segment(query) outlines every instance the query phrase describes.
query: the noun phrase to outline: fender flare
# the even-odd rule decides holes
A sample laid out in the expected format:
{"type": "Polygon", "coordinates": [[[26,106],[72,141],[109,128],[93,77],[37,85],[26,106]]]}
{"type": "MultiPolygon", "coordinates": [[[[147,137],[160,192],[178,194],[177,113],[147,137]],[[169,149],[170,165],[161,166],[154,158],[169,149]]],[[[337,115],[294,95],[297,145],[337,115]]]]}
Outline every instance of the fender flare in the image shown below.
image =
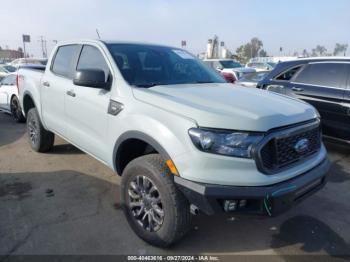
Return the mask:
{"type": "Polygon", "coordinates": [[[116,172],[120,175],[121,175],[121,168],[118,163],[117,158],[120,153],[121,147],[122,144],[126,141],[130,139],[137,139],[142,141],[145,142],[153,147],[161,156],[164,160],[171,159],[169,154],[167,152],[155,139],[148,135],[142,132],[138,131],[127,131],[120,136],[116,142],[113,151],[113,167],[116,172]]]}
{"type": "MultiPolygon", "coordinates": [[[[26,96],[29,96],[33,102],[34,103],[34,107],[37,108],[37,107],[32,94],[31,92],[26,90],[23,94],[22,97],[24,98],[20,100],[22,100],[22,109],[23,113],[26,113],[23,111],[25,110],[24,105],[24,100],[26,96]]],[[[25,115],[27,114],[25,114],[23,114],[25,115]]]]}

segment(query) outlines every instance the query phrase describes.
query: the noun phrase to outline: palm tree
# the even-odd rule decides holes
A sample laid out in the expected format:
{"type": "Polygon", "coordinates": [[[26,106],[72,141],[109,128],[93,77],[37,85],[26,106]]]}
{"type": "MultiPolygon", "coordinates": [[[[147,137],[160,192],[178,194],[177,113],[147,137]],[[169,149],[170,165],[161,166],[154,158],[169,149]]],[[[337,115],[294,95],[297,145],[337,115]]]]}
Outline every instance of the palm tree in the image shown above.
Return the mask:
{"type": "Polygon", "coordinates": [[[346,53],[348,48],[348,44],[342,44],[336,43],[336,45],[333,53],[335,57],[336,56],[339,54],[342,54],[343,53],[345,57],[346,55],[346,53]]]}

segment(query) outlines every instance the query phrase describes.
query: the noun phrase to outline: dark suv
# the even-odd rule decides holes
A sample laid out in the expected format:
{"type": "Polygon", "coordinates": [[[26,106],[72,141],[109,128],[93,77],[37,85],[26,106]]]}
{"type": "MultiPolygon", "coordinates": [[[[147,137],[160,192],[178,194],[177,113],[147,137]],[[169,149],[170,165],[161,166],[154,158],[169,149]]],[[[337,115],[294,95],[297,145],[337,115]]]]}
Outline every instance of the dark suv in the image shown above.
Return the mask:
{"type": "Polygon", "coordinates": [[[315,58],[313,59],[302,59],[279,63],[274,70],[269,73],[265,78],[258,83],[257,88],[265,89],[301,99],[313,105],[319,112],[321,116],[323,133],[326,136],[350,142],[350,59],[334,58],[315,58]]]}

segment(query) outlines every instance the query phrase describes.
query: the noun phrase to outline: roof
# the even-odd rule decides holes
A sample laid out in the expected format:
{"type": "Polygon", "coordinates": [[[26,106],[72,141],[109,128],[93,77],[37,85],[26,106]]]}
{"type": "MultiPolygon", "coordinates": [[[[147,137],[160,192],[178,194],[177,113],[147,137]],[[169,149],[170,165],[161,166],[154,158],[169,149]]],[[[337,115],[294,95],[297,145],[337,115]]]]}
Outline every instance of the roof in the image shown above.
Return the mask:
{"type": "Polygon", "coordinates": [[[202,60],[205,61],[233,61],[238,62],[234,59],[230,58],[206,58],[202,60]]]}
{"type": "Polygon", "coordinates": [[[58,42],[58,45],[63,45],[77,43],[77,44],[82,43],[87,43],[102,44],[100,43],[107,44],[125,44],[142,45],[146,45],[155,46],[172,48],[177,49],[182,49],[178,47],[172,47],[172,46],[154,43],[145,42],[129,41],[112,40],[98,39],[73,39],[71,40],[67,40],[58,42]]]}
{"type": "Polygon", "coordinates": [[[340,62],[344,61],[346,62],[350,62],[350,57],[310,57],[308,58],[301,58],[293,60],[285,61],[280,62],[280,63],[287,64],[296,64],[306,62],[321,62],[326,61],[324,62],[331,61],[335,61],[340,62]]]}

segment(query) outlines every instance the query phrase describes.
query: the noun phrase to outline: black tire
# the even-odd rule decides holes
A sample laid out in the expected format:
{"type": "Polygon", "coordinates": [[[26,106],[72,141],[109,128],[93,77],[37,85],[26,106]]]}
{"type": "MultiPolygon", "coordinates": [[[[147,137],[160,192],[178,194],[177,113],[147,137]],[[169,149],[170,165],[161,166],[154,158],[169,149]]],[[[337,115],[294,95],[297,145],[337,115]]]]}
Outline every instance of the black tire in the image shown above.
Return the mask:
{"type": "Polygon", "coordinates": [[[11,99],[10,105],[11,111],[12,116],[16,122],[22,123],[26,120],[22,112],[19,101],[17,97],[18,96],[13,96],[11,99]]]}
{"type": "MultiPolygon", "coordinates": [[[[145,241],[155,246],[166,247],[171,245],[183,237],[189,231],[191,222],[191,216],[188,201],[175,185],[173,177],[163,160],[158,154],[151,154],[132,160],[123,171],[121,185],[121,203],[129,225],[138,236],[145,241]],[[139,206],[131,208],[135,202],[129,194],[129,189],[131,189],[133,195],[138,193],[132,187],[141,176],[143,183],[150,180],[152,187],[148,186],[148,192],[152,191],[152,197],[147,199],[160,199],[161,203],[156,204],[156,208],[151,212],[149,206],[154,207],[153,203],[148,206],[148,211],[152,213],[147,215],[147,220],[142,220],[143,214],[138,216],[137,213],[143,208],[139,206]],[[156,216],[158,221],[163,221],[158,225],[155,221],[149,222],[150,215],[152,217],[156,216]],[[163,217],[159,216],[160,208],[163,212],[163,217]],[[154,191],[154,186],[158,192],[158,195],[154,191]]],[[[146,196],[143,196],[141,201],[135,201],[144,203],[144,210],[147,210],[146,196]]]]}
{"type": "Polygon", "coordinates": [[[36,108],[33,108],[28,111],[27,118],[27,127],[28,139],[32,149],[37,152],[46,152],[50,150],[53,146],[54,142],[54,135],[52,132],[48,131],[43,127],[41,122],[37,111],[36,108]]]}

